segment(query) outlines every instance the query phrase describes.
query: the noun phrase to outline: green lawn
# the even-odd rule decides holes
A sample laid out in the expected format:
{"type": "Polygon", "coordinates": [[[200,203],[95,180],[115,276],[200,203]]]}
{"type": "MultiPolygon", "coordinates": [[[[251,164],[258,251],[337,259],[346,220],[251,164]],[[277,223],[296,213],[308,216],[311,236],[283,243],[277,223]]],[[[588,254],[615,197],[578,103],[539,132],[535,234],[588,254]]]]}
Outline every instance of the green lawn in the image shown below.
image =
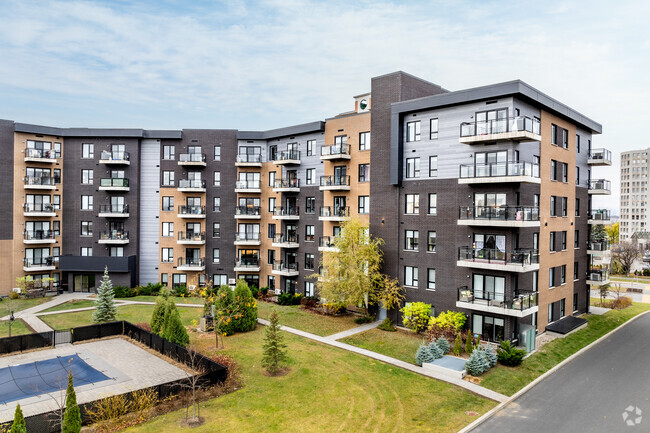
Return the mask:
{"type": "MultiPolygon", "coordinates": [[[[84,311],[41,316],[40,317],[47,325],[54,329],[65,329],[92,324],[91,318],[93,310],[84,311]]],[[[118,307],[118,320],[125,320],[133,323],[150,322],[151,316],[154,306],[152,305],[127,305],[118,307]]],[[[199,321],[201,312],[201,308],[183,307],[178,307],[183,324],[188,326],[193,319],[199,321]]]]}
{"type": "Polygon", "coordinates": [[[60,304],[43,311],[41,312],[47,312],[60,311],[72,309],[76,309],[90,307],[94,307],[96,301],[92,300],[73,300],[60,304]]]}
{"type": "Polygon", "coordinates": [[[262,301],[258,301],[258,316],[264,319],[268,319],[271,313],[271,309],[275,308],[278,312],[280,324],[283,325],[321,336],[326,336],[359,326],[354,323],[354,316],[349,315],[340,317],[327,316],[319,315],[303,309],[298,306],[283,306],[272,303],[262,301]]]}
{"type": "Polygon", "coordinates": [[[7,298],[3,298],[0,301],[0,317],[4,317],[4,316],[9,314],[7,311],[7,307],[10,306],[13,311],[16,312],[24,310],[41,304],[50,301],[55,298],[51,297],[42,297],[40,298],[35,298],[23,299],[11,300],[7,298]]]}
{"type": "MultiPolygon", "coordinates": [[[[199,297],[169,297],[173,300],[178,304],[197,304],[204,305],[204,300],[199,297]]],[[[134,296],[136,297],[122,298],[117,298],[115,299],[129,301],[152,302],[155,302],[158,296],[134,296]]]]}
{"type": "MultiPolygon", "coordinates": [[[[28,334],[33,332],[22,320],[18,319],[13,322],[11,329],[11,335],[14,336],[19,335],[28,334]]],[[[9,336],[9,321],[0,321],[0,338],[7,337],[9,336]]]]}
{"type": "MultiPolygon", "coordinates": [[[[185,415],[184,409],[158,417],[144,424],[125,430],[136,433],[183,432],[209,433],[216,432],[323,432],[455,432],[478,417],[466,415],[466,411],[475,411],[482,415],[495,406],[495,402],[487,400],[443,382],[438,381],[355,354],[283,332],[288,347],[291,371],[284,377],[266,377],[261,367],[263,327],[258,326],[256,330],[226,338],[226,352],[239,362],[246,385],[234,393],[202,403],[201,416],[205,417],[205,424],[196,428],[181,428],[178,423],[185,415]]],[[[206,347],[213,346],[213,339],[201,339],[206,347]]],[[[200,338],[193,333],[193,340],[200,338]]]]}
{"type": "Polygon", "coordinates": [[[417,349],[425,338],[422,334],[419,335],[411,332],[399,330],[395,332],[389,332],[380,330],[375,328],[340,340],[341,342],[386,355],[410,363],[415,363],[415,354],[417,349]]]}
{"type": "Polygon", "coordinates": [[[523,362],[521,366],[514,368],[499,365],[485,374],[481,382],[482,386],[506,395],[512,395],[529,383],[574,353],[643,311],[650,311],[650,304],[635,303],[630,307],[624,310],[612,310],[601,316],[590,315],[586,318],[589,322],[587,327],[572,334],[562,339],[557,339],[545,345],[523,362]]]}

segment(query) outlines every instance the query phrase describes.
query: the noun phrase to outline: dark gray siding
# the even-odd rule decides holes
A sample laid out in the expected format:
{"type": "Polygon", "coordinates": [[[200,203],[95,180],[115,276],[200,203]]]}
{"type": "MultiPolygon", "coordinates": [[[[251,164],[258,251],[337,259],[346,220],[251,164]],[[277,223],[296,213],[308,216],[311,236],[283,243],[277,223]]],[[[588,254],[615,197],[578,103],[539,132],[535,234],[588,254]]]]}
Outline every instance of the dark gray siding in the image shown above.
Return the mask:
{"type": "Polygon", "coordinates": [[[0,240],[7,240],[13,238],[13,211],[15,206],[20,206],[20,204],[14,202],[13,190],[14,186],[14,122],[0,119],[0,151],[2,155],[3,168],[0,171],[0,202],[6,205],[0,208],[0,218],[3,222],[0,226],[0,240]],[[13,203],[13,206],[7,205],[13,203]]]}

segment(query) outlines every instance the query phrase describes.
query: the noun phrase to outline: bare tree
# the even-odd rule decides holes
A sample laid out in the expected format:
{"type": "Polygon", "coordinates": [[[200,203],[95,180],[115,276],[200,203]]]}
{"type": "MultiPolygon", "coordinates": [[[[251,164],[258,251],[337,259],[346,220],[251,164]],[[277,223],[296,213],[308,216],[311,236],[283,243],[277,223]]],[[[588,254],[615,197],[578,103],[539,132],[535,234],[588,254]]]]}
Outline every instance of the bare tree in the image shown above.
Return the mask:
{"type": "Polygon", "coordinates": [[[627,241],[625,242],[621,242],[616,250],[613,255],[616,260],[620,265],[625,275],[629,275],[631,269],[636,259],[642,256],[642,251],[638,243],[631,241],[627,241]]]}
{"type": "Polygon", "coordinates": [[[8,298],[1,302],[3,303],[5,307],[8,317],[9,315],[9,320],[7,321],[8,325],[8,337],[12,337],[12,326],[15,320],[14,313],[15,310],[17,306],[15,301],[10,298],[8,298]]]}
{"type": "Polygon", "coordinates": [[[186,422],[189,424],[196,424],[200,423],[200,414],[199,405],[197,399],[197,392],[200,388],[202,377],[205,372],[204,368],[198,363],[199,359],[198,350],[192,346],[187,349],[188,360],[190,361],[188,367],[190,371],[186,371],[187,379],[186,383],[181,384],[182,387],[188,390],[191,394],[191,402],[193,413],[192,417],[189,416],[190,403],[186,407],[186,422]]]}
{"type": "Polygon", "coordinates": [[[607,297],[609,294],[610,284],[604,284],[600,286],[599,287],[599,291],[601,303],[601,306],[604,306],[604,301],[607,297]]]}

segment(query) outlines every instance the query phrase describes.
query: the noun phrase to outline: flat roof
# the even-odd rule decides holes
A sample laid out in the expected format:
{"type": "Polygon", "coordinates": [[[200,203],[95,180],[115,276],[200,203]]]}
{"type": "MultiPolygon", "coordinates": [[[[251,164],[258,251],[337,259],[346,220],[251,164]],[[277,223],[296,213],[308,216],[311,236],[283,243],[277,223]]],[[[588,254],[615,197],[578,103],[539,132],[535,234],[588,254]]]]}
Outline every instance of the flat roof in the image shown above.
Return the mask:
{"type": "Polygon", "coordinates": [[[149,138],[172,139],[182,139],[182,132],[179,130],[153,130],[122,128],[80,128],[76,127],[70,128],[62,128],[20,123],[14,123],[14,131],[19,132],[66,137],[103,137],[126,138],[149,138]]]}
{"type": "Polygon", "coordinates": [[[325,127],[325,121],[315,121],[313,122],[264,131],[238,131],[237,138],[241,140],[266,140],[283,137],[303,134],[307,133],[324,131],[325,127]]]}

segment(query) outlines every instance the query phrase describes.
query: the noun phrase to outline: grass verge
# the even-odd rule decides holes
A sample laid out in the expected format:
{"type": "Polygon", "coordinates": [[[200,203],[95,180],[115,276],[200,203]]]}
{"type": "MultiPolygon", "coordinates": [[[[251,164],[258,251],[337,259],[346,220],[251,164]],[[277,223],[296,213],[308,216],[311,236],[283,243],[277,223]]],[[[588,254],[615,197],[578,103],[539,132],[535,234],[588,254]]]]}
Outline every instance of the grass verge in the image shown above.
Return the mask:
{"type": "Polygon", "coordinates": [[[76,309],[90,307],[94,307],[94,300],[86,300],[79,299],[75,300],[71,300],[64,303],[55,306],[41,312],[50,312],[67,310],[72,309],[76,309]]]}
{"type": "Polygon", "coordinates": [[[2,317],[9,314],[6,307],[8,307],[15,312],[21,311],[44,303],[50,301],[55,298],[51,297],[40,297],[42,298],[37,298],[21,299],[11,300],[7,298],[3,298],[0,301],[0,317],[2,317]]]}
{"type": "Polygon", "coordinates": [[[339,341],[401,360],[407,362],[415,364],[415,353],[425,337],[411,332],[399,330],[395,332],[389,332],[376,329],[372,329],[367,331],[344,338],[339,341]]]}
{"type": "Polygon", "coordinates": [[[283,306],[272,303],[262,301],[258,301],[258,317],[264,319],[268,319],[271,313],[271,309],[275,308],[278,312],[280,324],[286,326],[321,336],[326,336],[359,326],[354,323],[354,316],[348,315],[338,317],[319,315],[307,310],[300,308],[300,306],[283,306]]]}
{"type": "MultiPolygon", "coordinates": [[[[204,300],[199,297],[169,297],[177,304],[191,304],[204,305],[204,300]]],[[[116,298],[116,300],[132,301],[147,302],[156,302],[157,296],[134,296],[136,297],[120,298],[116,298]]]]}
{"type": "MultiPolygon", "coordinates": [[[[11,335],[14,336],[20,335],[29,334],[33,332],[30,328],[28,328],[25,322],[17,318],[13,323],[11,327],[11,335]]],[[[0,338],[9,337],[9,321],[0,321],[0,338]]]]}

